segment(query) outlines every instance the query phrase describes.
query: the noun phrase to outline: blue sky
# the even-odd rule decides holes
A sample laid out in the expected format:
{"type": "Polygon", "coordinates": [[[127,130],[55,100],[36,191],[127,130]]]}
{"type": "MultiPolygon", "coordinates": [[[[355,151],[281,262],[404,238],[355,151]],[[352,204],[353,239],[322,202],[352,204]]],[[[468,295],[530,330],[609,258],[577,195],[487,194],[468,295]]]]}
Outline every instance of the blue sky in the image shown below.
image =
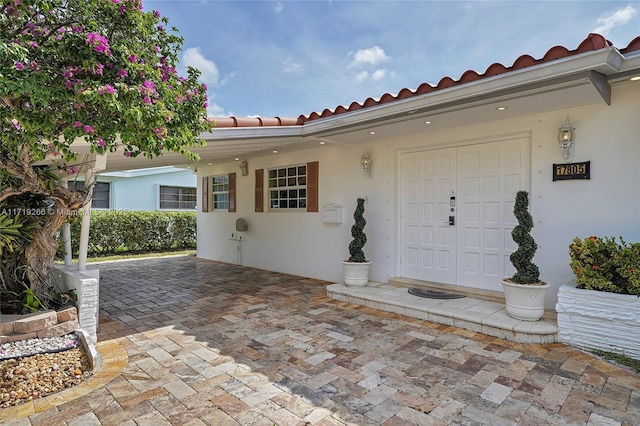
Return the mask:
{"type": "Polygon", "coordinates": [[[413,89],[425,82],[435,84],[445,75],[457,80],[468,68],[483,73],[494,61],[509,66],[523,53],[539,58],[555,44],[575,49],[590,32],[598,32],[620,49],[640,34],[640,1],[267,1],[143,0],[144,10],[158,10],[185,37],[180,65],[198,67],[203,73],[201,80],[209,85],[209,116],[266,117],[295,117],[357,101],[361,103],[369,97],[378,98],[387,92],[395,94],[405,87],[413,89]]]}

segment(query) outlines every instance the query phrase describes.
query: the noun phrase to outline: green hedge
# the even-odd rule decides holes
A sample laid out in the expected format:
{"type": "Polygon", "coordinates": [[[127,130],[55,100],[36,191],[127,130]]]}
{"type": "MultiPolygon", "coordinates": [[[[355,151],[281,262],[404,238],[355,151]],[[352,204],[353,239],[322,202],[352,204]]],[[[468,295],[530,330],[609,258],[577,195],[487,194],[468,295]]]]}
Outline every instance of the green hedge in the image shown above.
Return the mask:
{"type": "MultiPolygon", "coordinates": [[[[144,252],[165,251],[183,249],[194,249],[196,245],[196,212],[129,211],[103,210],[92,210],[91,214],[88,250],[89,256],[144,252]]],[[[80,211],[78,215],[71,224],[72,255],[77,256],[79,247],[81,216],[80,211]]],[[[64,245],[60,234],[59,256],[64,256],[64,245]]]]}

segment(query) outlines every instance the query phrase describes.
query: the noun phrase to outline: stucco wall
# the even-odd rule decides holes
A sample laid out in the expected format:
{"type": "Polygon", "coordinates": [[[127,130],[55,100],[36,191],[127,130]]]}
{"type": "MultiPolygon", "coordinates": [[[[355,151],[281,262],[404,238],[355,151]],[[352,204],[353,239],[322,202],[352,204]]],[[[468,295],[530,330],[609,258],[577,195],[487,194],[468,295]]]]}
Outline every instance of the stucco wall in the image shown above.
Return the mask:
{"type": "Polygon", "coordinates": [[[147,211],[158,210],[158,197],[159,191],[158,187],[161,185],[185,187],[196,187],[196,175],[190,170],[183,170],[164,173],[158,173],[128,177],[123,177],[108,175],[99,176],[98,182],[111,182],[111,209],[142,211],[147,211]]]}
{"type": "Polygon", "coordinates": [[[531,209],[535,222],[534,235],[539,245],[536,261],[541,270],[541,278],[552,284],[546,303],[547,309],[554,309],[558,287],[571,279],[567,249],[573,237],[595,235],[621,235],[630,241],[640,241],[640,85],[624,82],[613,88],[611,107],[604,104],[511,120],[498,120],[482,125],[464,127],[372,144],[363,141],[350,146],[322,145],[310,140],[307,148],[291,153],[270,154],[249,160],[249,176],[240,176],[238,162],[232,161],[198,168],[198,177],[237,172],[237,212],[198,212],[198,256],[233,263],[239,262],[244,265],[332,281],[340,281],[342,276],[340,261],[346,258],[355,199],[360,196],[368,198],[365,208],[367,243],[365,253],[372,262],[370,280],[384,282],[398,274],[399,244],[399,166],[401,153],[413,150],[481,143],[527,135],[531,138],[531,209]],[[340,224],[323,224],[322,213],[275,211],[254,213],[254,170],[309,162],[320,161],[319,206],[336,202],[344,206],[344,222],[340,224]],[[591,181],[552,181],[552,164],[565,162],[555,136],[568,114],[577,131],[574,162],[591,160],[591,181]],[[236,218],[245,218],[249,224],[249,231],[243,235],[240,252],[236,251],[238,242],[229,240],[229,234],[235,231],[236,218]],[[360,168],[360,155],[368,151],[375,163],[372,178],[367,177],[360,168]]]}

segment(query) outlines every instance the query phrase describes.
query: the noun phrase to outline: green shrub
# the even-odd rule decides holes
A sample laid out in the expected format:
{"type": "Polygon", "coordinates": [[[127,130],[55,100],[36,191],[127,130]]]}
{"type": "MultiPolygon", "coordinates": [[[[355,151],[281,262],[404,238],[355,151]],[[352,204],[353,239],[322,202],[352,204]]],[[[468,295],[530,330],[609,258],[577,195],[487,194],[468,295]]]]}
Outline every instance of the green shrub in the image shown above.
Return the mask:
{"type": "MultiPolygon", "coordinates": [[[[102,210],[92,210],[91,214],[88,252],[90,256],[128,253],[162,251],[185,249],[192,249],[196,247],[196,212],[132,211],[102,210]]],[[[81,213],[71,221],[71,230],[72,252],[75,257],[78,253],[81,222],[81,213]]],[[[61,235],[57,238],[60,243],[59,256],[64,256],[64,244],[61,235]]]]}
{"type": "Polygon", "coordinates": [[[618,243],[617,238],[592,236],[584,239],[575,238],[569,246],[570,266],[574,274],[579,288],[625,294],[640,295],[640,243],[628,244],[620,237],[618,243]]]}

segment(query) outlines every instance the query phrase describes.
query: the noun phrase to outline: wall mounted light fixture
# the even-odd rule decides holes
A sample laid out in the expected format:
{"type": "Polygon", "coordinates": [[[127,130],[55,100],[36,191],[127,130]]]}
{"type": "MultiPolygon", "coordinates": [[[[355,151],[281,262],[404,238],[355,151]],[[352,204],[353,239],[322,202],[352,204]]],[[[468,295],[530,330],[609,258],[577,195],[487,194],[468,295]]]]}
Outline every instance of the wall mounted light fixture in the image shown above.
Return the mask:
{"type": "Polygon", "coordinates": [[[370,177],[371,177],[372,168],[373,166],[373,162],[369,154],[368,153],[364,153],[361,157],[361,166],[364,172],[370,177]]]}
{"type": "Polygon", "coordinates": [[[564,124],[558,131],[558,142],[560,146],[563,151],[563,157],[566,162],[570,161],[573,156],[573,150],[575,139],[575,128],[570,122],[568,115],[564,124]]]}
{"type": "Polygon", "coordinates": [[[248,164],[247,160],[243,160],[240,164],[239,167],[241,171],[241,175],[243,176],[247,176],[248,174],[248,164]]]}

